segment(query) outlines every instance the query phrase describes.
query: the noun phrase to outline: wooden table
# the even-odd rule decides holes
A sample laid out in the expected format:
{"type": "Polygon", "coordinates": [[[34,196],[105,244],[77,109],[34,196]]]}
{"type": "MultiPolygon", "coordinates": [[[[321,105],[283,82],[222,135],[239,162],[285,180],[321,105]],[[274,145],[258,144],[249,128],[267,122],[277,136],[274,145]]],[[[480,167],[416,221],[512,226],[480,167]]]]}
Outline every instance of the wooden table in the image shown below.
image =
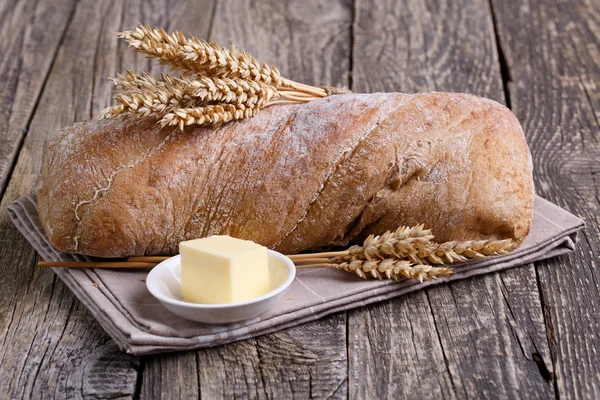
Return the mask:
{"type": "Polygon", "coordinates": [[[199,1],[1,0],[0,5],[0,191],[2,197],[0,215],[0,397],[115,398],[216,398],[220,397],[283,398],[331,397],[336,398],[600,398],[600,270],[598,266],[600,235],[600,2],[593,0],[439,0],[369,1],[361,0],[295,1],[199,1]],[[94,116],[110,102],[111,86],[105,78],[126,69],[159,71],[141,56],[126,50],[113,32],[134,27],[138,20],[225,43],[232,41],[261,59],[279,67],[286,77],[310,84],[344,85],[357,92],[394,91],[460,91],[488,97],[508,105],[522,122],[534,159],[537,193],[585,219],[587,226],[574,254],[503,272],[427,289],[401,298],[334,315],[295,328],[230,345],[197,351],[139,358],[121,353],[87,310],[51,271],[35,268],[36,254],[10,223],[5,209],[12,201],[35,190],[46,141],[64,125],[94,116]]]}

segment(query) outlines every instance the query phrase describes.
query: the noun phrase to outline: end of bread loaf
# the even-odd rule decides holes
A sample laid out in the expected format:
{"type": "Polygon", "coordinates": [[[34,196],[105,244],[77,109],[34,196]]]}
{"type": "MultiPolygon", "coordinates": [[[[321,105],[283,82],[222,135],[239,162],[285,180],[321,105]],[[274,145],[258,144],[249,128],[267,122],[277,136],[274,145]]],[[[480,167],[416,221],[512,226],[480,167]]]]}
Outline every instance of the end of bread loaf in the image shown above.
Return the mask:
{"type": "Polygon", "coordinates": [[[484,112],[485,124],[476,139],[483,144],[474,154],[473,165],[475,167],[470,188],[471,199],[479,199],[474,217],[479,222],[482,235],[495,239],[511,238],[520,244],[529,233],[533,216],[534,185],[532,173],[533,169],[532,158],[520,124],[513,112],[503,105],[487,100],[490,104],[490,109],[484,112]],[[482,182],[487,179],[488,184],[474,182],[482,182]]]}
{"type": "Polygon", "coordinates": [[[105,257],[120,257],[133,249],[129,246],[123,248],[123,242],[130,243],[131,237],[127,231],[136,223],[130,214],[120,215],[125,205],[121,203],[114,203],[109,207],[113,210],[108,214],[98,214],[95,209],[98,203],[104,198],[110,199],[113,186],[119,186],[119,193],[136,192],[135,182],[129,181],[115,185],[118,176],[127,171],[134,169],[164,143],[175,128],[162,129],[153,121],[128,121],[121,119],[114,120],[92,120],[80,122],[66,127],[50,140],[42,165],[42,180],[37,192],[38,214],[47,236],[54,247],[66,252],[105,257]]]}
{"type": "MultiPolygon", "coordinates": [[[[390,183],[383,186],[363,212],[347,236],[348,240],[363,240],[366,236],[393,229],[400,225],[412,226],[423,223],[433,231],[437,241],[492,239],[512,239],[521,244],[529,232],[533,215],[534,188],[532,174],[532,159],[520,124],[510,109],[492,100],[466,94],[444,93],[418,94],[410,104],[410,122],[400,122],[412,131],[403,133],[403,137],[413,137],[407,141],[402,139],[398,168],[390,175],[390,183]]],[[[402,120],[409,117],[397,115],[402,120]]]]}

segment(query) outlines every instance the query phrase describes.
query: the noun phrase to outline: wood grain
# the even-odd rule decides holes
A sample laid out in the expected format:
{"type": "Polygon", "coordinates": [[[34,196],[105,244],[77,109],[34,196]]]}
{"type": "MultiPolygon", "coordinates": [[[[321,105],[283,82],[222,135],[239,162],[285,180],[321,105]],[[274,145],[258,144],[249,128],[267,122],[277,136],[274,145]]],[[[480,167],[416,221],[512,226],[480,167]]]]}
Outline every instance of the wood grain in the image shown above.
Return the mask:
{"type": "MultiPolygon", "coordinates": [[[[422,398],[509,397],[546,398],[553,395],[553,388],[544,378],[553,372],[533,266],[529,266],[437,287],[380,305],[350,312],[349,323],[350,398],[363,398],[375,393],[377,398],[393,397],[399,394],[404,398],[422,398]]],[[[353,91],[403,91],[407,92],[440,91],[469,92],[504,102],[504,93],[491,11],[487,2],[476,0],[447,1],[443,0],[369,3],[361,0],[356,3],[354,26],[353,69],[353,91]]]]}
{"type": "Polygon", "coordinates": [[[392,301],[386,301],[349,312],[348,341],[349,373],[349,397],[358,399],[371,398],[401,398],[434,399],[454,397],[452,377],[445,364],[445,356],[437,333],[434,319],[425,293],[417,292],[392,301]]]}
{"type": "Polygon", "coordinates": [[[49,2],[31,0],[17,1],[0,2],[0,76],[0,125],[2,129],[0,136],[0,199],[4,191],[16,158],[29,125],[58,48],[75,8],[75,0],[61,0],[49,2]]]}
{"type": "Polygon", "coordinates": [[[141,399],[157,399],[161,398],[170,399],[187,399],[200,398],[201,396],[198,380],[197,355],[192,351],[189,352],[166,354],[148,357],[143,360],[144,365],[140,396],[141,399]]]}
{"type": "Polygon", "coordinates": [[[526,2],[517,8],[500,1],[493,1],[500,40],[506,59],[507,72],[510,79],[508,87],[515,112],[522,122],[530,144],[534,161],[534,177],[538,194],[582,217],[587,225],[576,251],[571,256],[540,262],[536,266],[555,376],[554,384],[558,398],[600,398],[600,313],[600,272],[599,268],[600,246],[600,117],[600,2],[583,0],[575,2],[560,1],[526,2]]]}
{"type": "MultiPolygon", "coordinates": [[[[197,364],[186,354],[174,354],[167,359],[187,370],[197,372],[199,388],[195,393],[208,398],[233,398],[237,397],[270,398],[346,397],[346,314],[342,313],[278,333],[246,341],[197,352],[197,364]]],[[[259,60],[277,66],[284,76],[310,84],[347,85],[350,54],[350,28],[352,11],[350,2],[337,0],[326,3],[315,1],[218,1],[209,38],[225,45],[230,41],[248,51],[259,60]]],[[[146,363],[141,393],[147,398],[160,397],[168,398],[181,396],[168,385],[160,385],[160,380],[167,373],[158,358],[149,358],[146,363]]],[[[193,397],[194,393],[185,393],[193,397]]]]}
{"type": "Polygon", "coordinates": [[[200,373],[200,393],[208,398],[269,398],[302,399],[311,397],[322,398],[346,398],[346,365],[345,314],[337,314],[314,323],[310,323],[273,334],[230,345],[204,350],[198,352],[198,369],[200,373]]]}

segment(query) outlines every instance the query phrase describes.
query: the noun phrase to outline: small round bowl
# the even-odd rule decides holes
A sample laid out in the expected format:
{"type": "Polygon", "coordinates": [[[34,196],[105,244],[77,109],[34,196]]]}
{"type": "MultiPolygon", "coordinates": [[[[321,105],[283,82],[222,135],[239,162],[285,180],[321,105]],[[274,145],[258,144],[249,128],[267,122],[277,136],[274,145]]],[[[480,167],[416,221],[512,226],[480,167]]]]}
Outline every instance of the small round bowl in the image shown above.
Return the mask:
{"type": "Polygon", "coordinates": [[[269,292],[259,297],[241,302],[222,304],[201,304],[184,301],[181,291],[180,275],[181,271],[181,256],[177,255],[162,262],[152,269],[146,279],[146,285],[151,294],[158,300],[170,311],[177,315],[186,319],[209,324],[228,324],[252,318],[262,313],[275,304],[294,279],[296,272],[295,265],[289,258],[282,254],[268,249],[268,263],[271,285],[269,292]]]}

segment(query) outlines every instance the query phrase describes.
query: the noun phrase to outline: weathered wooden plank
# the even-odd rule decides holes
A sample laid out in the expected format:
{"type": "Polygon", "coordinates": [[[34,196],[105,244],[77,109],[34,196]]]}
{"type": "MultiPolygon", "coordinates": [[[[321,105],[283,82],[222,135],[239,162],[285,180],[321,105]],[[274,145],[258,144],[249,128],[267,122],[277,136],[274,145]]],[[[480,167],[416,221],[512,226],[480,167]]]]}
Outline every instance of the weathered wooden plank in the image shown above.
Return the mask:
{"type": "MultiPolygon", "coordinates": [[[[168,356],[169,367],[157,358],[147,359],[141,394],[146,398],[161,396],[167,398],[180,396],[173,387],[158,384],[164,376],[177,374],[169,370],[174,363],[181,370],[192,369],[198,373],[199,394],[208,398],[232,398],[236,397],[269,398],[346,397],[347,390],[346,379],[346,316],[342,313],[278,333],[225,346],[197,351],[197,365],[188,354],[175,354],[168,356]]],[[[272,1],[264,2],[218,1],[210,37],[225,46],[230,41],[247,50],[260,60],[278,66],[284,76],[310,84],[349,85],[350,28],[352,11],[350,2],[337,0],[325,3],[317,1],[272,1]]],[[[191,31],[178,24],[177,29],[191,31]]]]}
{"type": "Polygon", "coordinates": [[[583,218],[588,223],[576,252],[570,256],[538,263],[536,267],[551,348],[557,394],[561,399],[578,398],[600,398],[600,272],[599,268],[600,246],[600,112],[600,3],[592,0],[573,1],[528,1],[515,8],[501,1],[492,1],[500,40],[506,59],[507,73],[511,80],[508,86],[514,110],[524,126],[534,159],[534,174],[537,192],[583,218]]]}
{"type": "MultiPolygon", "coordinates": [[[[531,266],[434,288],[376,306],[351,312],[349,316],[349,339],[350,397],[359,398],[375,394],[377,398],[401,396],[407,398],[522,397],[548,397],[553,395],[552,387],[538,370],[537,360],[548,376],[552,368],[534,270],[531,266]]],[[[354,22],[353,91],[451,91],[470,92],[504,102],[502,79],[495,40],[492,17],[488,3],[480,0],[436,1],[375,2],[357,1],[354,22]]]]}
{"type": "MultiPolygon", "coordinates": [[[[36,254],[7,219],[6,207],[10,202],[33,191],[39,175],[45,141],[65,124],[91,117],[94,77],[98,59],[116,54],[116,40],[111,32],[120,29],[119,22],[124,5],[121,1],[103,2],[86,0],[78,4],[56,56],[5,194],[0,205],[0,278],[3,294],[0,303],[0,393],[9,398],[31,398],[132,397],[135,391],[137,360],[120,352],[91,316],[53,272],[35,268],[36,254]]],[[[27,85],[27,76],[22,74],[20,84],[27,85]]],[[[37,37],[41,44],[47,39],[37,37]]],[[[51,15],[48,21],[55,21],[51,15]]]]}
{"type": "Polygon", "coordinates": [[[187,399],[200,398],[200,388],[198,382],[197,354],[191,351],[189,352],[166,354],[149,357],[144,357],[144,367],[143,371],[140,398],[145,399],[187,399]]]}
{"type": "Polygon", "coordinates": [[[210,349],[198,351],[198,364],[201,394],[207,398],[286,398],[345,398],[347,389],[346,378],[347,374],[345,314],[338,314],[317,322],[304,325],[255,339],[210,349]]]}
{"type": "Polygon", "coordinates": [[[223,0],[218,2],[210,38],[220,42],[224,45],[231,41],[244,48],[261,61],[276,65],[286,77],[308,84],[319,85],[349,85],[350,37],[352,5],[350,0],[337,0],[324,3],[316,0],[306,1],[295,0],[256,2],[246,1],[242,3],[230,0],[223,0]]]}
{"type": "Polygon", "coordinates": [[[445,356],[437,334],[434,320],[425,293],[414,293],[396,300],[382,302],[368,307],[350,311],[348,326],[349,389],[350,398],[360,399],[367,398],[446,398],[453,397],[452,377],[445,364],[445,356]]]}
{"type": "Polygon", "coordinates": [[[62,38],[75,8],[75,0],[62,0],[49,2],[29,1],[4,1],[0,7],[0,79],[0,151],[0,198],[1,198],[23,139],[26,133],[42,89],[62,38]]]}

